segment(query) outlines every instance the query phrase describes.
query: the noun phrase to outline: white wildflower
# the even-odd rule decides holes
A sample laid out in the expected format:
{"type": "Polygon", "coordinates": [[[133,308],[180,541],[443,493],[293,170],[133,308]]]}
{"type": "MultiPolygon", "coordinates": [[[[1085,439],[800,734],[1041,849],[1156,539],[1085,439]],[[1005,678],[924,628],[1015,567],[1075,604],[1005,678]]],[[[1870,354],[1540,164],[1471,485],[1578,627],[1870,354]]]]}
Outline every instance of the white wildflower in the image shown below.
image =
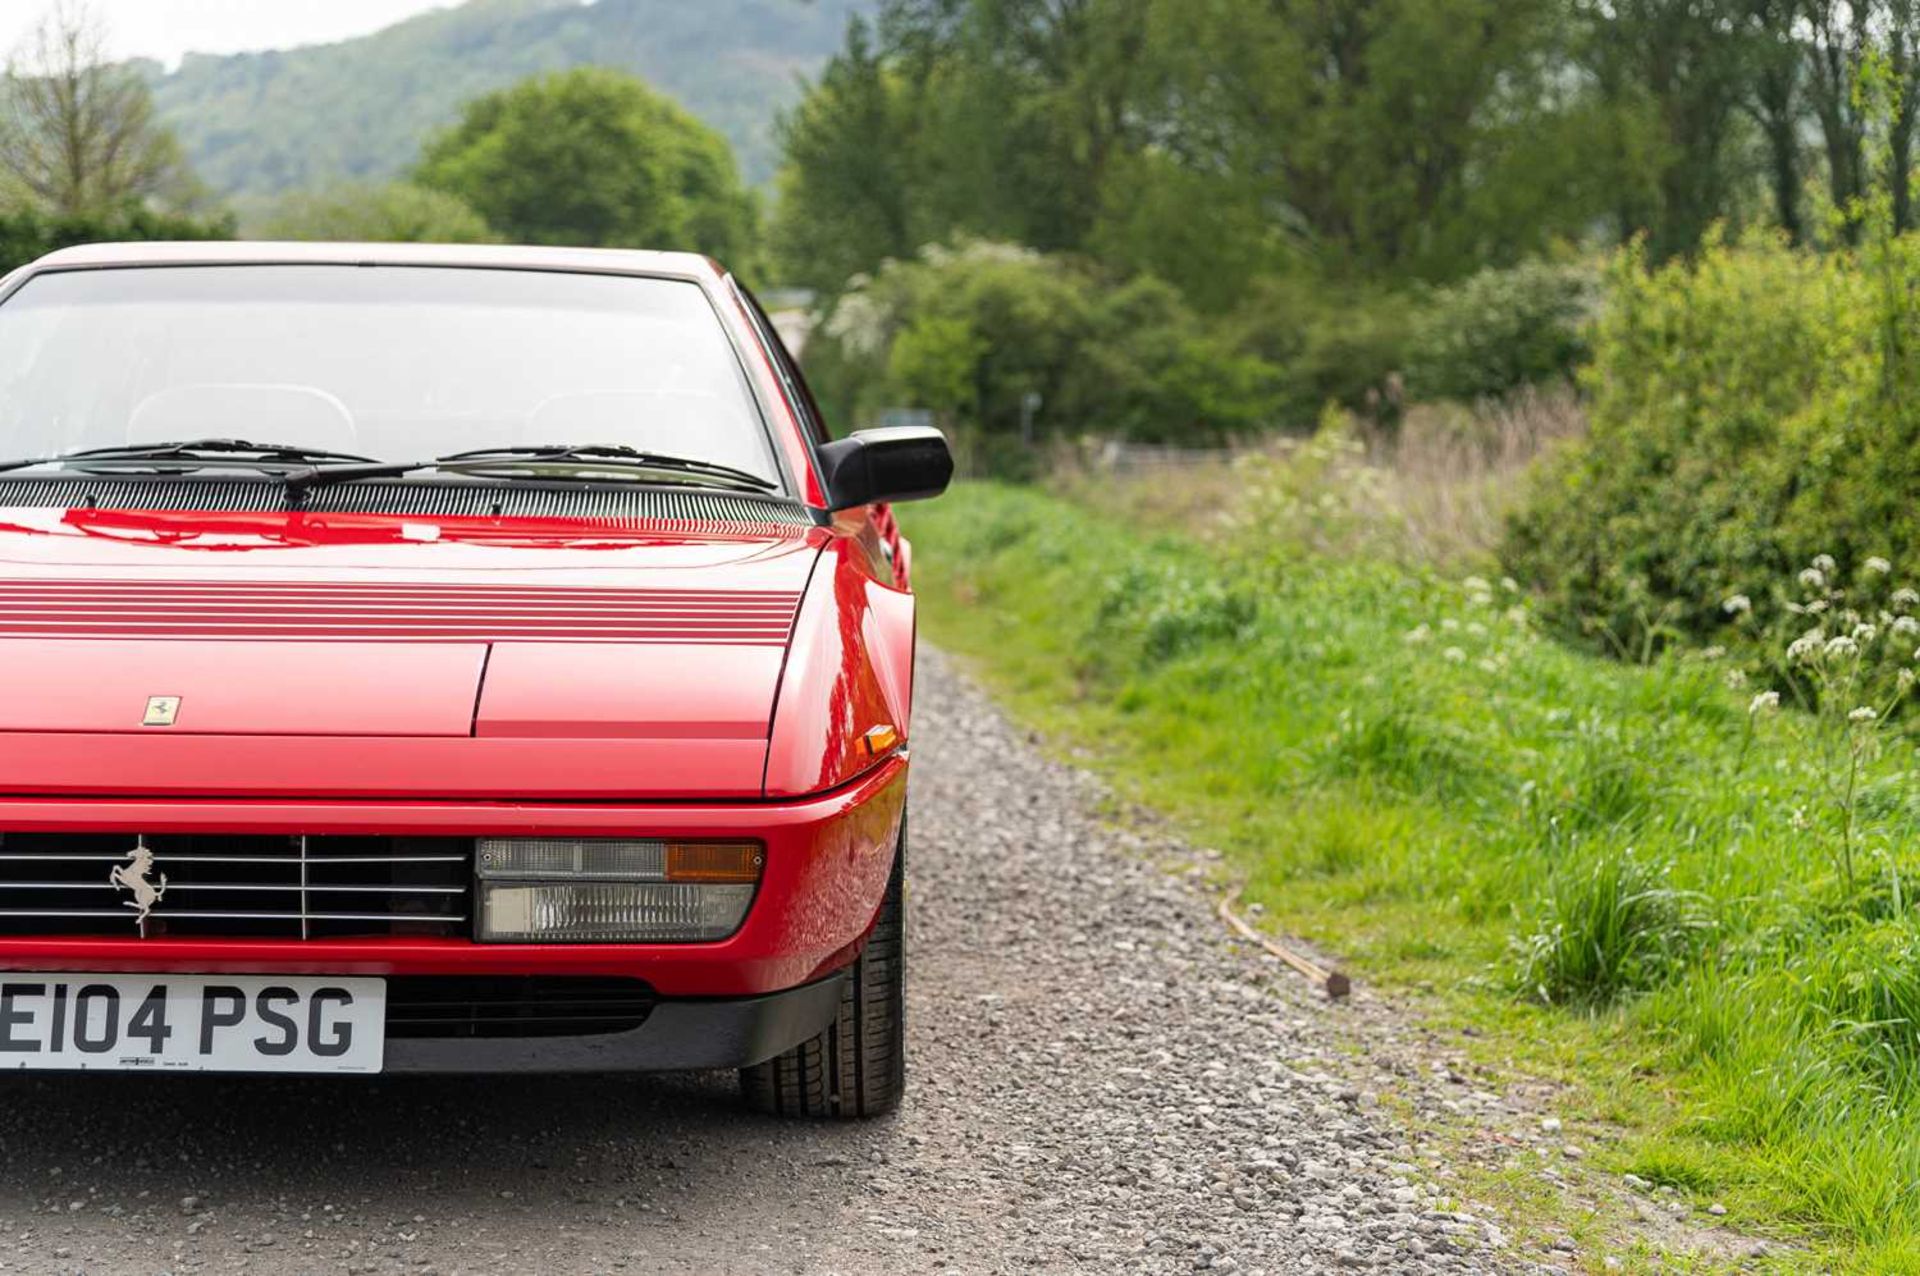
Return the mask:
{"type": "Polygon", "coordinates": [[[1750,598],[1744,594],[1735,594],[1725,599],[1722,605],[1725,612],[1730,615],[1743,615],[1751,612],[1752,606],[1750,598]]]}
{"type": "Polygon", "coordinates": [[[1892,570],[1892,565],[1888,559],[1878,556],[1869,556],[1864,563],[1864,568],[1867,572],[1882,575],[1890,574],[1892,570]]]}
{"type": "Polygon", "coordinates": [[[1490,658],[1483,658],[1476,662],[1478,667],[1484,672],[1488,674],[1497,674],[1500,670],[1499,664],[1494,660],[1490,658]]]}
{"type": "Polygon", "coordinates": [[[1483,578],[1476,576],[1469,576],[1463,580],[1462,585],[1467,591],[1477,593],[1490,593],[1492,589],[1491,584],[1483,578]]]}
{"type": "Polygon", "coordinates": [[[1904,667],[1899,670],[1897,677],[1898,686],[1903,691],[1911,690],[1916,680],[1916,674],[1913,669],[1904,667]]]}
{"type": "Polygon", "coordinates": [[[1835,571],[1837,565],[1835,559],[1830,555],[1824,553],[1814,557],[1812,561],[1812,567],[1824,574],[1830,574],[1835,571]]]}
{"type": "Polygon", "coordinates": [[[1826,578],[1823,572],[1817,568],[1810,567],[1801,571],[1798,577],[1799,581],[1804,587],[1812,589],[1824,587],[1826,578]]]}
{"type": "Polygon", "coordinates": [[[1428,624],[1422,623],[1405,635],[1405,641],[1414,644],[1426,643],[1431,637],[1432,631],[1428,624]]]}
{"type": "Polygon", "coordinates": [[[1876,626],[1868,623],[1860,623],[1855,626],[1852,635],[1856,642],[1864,646],[1872,643],[1878,635],[1878,630],[1876,626]]]}
{"type": "Polygon", "coordinates": [[[1457,646],[1450,646],[1443,650],[1442,655],[1448,661],[1457,663],[1464,662],[1466,658],[1465,652],[1457,646]]]}
{"type": "Polygon", "coordinates": [[[1900,608],[1909,608],[1920,605],[1920,593],[1909,587],[1902,587],[1894,591],[1891,597],[1893,605],[1900,608]]]}
{"type": "Polygon", "coordinates": [[[1816,599],[1807,603],[1800,610],[1806,614],[1818,615],[1827,611],[1828,607],[1827,601],[1823,599],[1816,599]]]}
{"type": "Polygon", "coordinates": [[[1849,721],[1856,723],[1870,723],[1877,719],[1877,712],[1870,706],[1859,706],[1850,711],[1848,715],[1849,721]]]}
{"type": "Polygon", "coordinates": [[[1725,682],[1729,689],[1737,691],[1745,687],[1748,681],[1748,676],[1745,670],[1735,666],[1727,669],[1724,675],[1725,682]]]}
{"type": "Polygon", "coordinates": [[[1699,651],[1698,658],[1705,662],[1713,662],[1725,658],[1728,650],[1722,645],[1711,645],[1699,651]]]}
{"type": "Polygon", "coordinates": [[[1757,693],[1751,700],[1748,711],[1750,716],[1778,709],[1780,701],[1779,691],[1774,690],[1768,690],[1757,693]]]}
{"type": "Polygon", "coordinates": [[[1488,633],[1488,629],[1483,623],[1476,621],[1466,625],[1465,629],[1468,634],[1477,638],[1485,637],[1488,633]]]}
{"type": "Polygon", "coordinates": [[[1823,649],[1823,656],[1828,660],[1841,659],[1858,655],[1860,646],[1855,639],[1846,635],[1839,635],[1827,641],[1823,649]]]}
{"type": "Polygon", "coordinates": [[[1450,617],[1442,619],[1440,627],[1443,631],[1450,632],[1457,631],[1460,627],[1460,623],[1456,618],[1450,617]]]}
{"type": "Polygon", "coordinates": [[[1891,623],[1891,632],[1897,636],[1910,637],[1920,633],[1920,620],[1910,615],[1903,615],[1895,618],[1891,623]]]}
{"type": "Polygon", "coordinates": [[[1513,578],[1509,576],[1503,576],[1500,580],[1500,586],[1509,593],[1516,593],[1520,592],[1520,587],[1517,581],[1513,578]]]}
{"type": "Polygon", "coordinates": [[[1796,639],[1788,646],[1786,654],[1790,661],[1801,662],[1811,659],[1819,652],[1825,639],[1823,632],[1817,628],[1807,632],[1796,639]]]}

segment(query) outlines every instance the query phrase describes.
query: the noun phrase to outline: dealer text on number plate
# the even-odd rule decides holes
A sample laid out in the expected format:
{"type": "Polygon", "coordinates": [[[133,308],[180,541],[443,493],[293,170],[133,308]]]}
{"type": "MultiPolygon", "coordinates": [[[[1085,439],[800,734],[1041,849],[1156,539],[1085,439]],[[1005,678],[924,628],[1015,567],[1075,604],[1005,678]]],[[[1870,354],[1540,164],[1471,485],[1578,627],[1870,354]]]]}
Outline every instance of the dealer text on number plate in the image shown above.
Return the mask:
{"type": "Polygon", "coordinates": [[[91,1069],[373,1073],[381,1070],[384,1050],[385,983],[375,978],[47,973],[0,973],[0,1069],[91,1069]]]}

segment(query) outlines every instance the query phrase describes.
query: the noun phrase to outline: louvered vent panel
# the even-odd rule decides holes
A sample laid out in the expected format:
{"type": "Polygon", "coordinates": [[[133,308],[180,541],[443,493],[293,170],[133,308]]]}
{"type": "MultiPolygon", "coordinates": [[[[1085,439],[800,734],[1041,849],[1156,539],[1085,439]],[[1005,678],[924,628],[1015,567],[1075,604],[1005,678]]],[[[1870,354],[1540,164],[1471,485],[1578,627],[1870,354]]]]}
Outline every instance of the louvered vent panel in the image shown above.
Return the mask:
{"type": "Polygon", "coordinates": [[[708,591],[373,583],[69,580],[0,580],[0,636],[189,638],[600,641],[777,645],[786,641],[800,596],[791,591],[708,591]]]}

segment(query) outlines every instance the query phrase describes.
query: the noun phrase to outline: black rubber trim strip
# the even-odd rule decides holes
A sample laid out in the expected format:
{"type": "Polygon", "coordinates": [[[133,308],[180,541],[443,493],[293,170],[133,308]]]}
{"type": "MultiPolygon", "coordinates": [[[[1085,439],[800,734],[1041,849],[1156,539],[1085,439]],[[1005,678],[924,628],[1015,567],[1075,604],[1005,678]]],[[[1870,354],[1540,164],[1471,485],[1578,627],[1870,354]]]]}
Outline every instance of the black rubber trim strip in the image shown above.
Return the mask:
{"type": "Polygon", "coordinates": [[[474,1039],[404,1038],[387,1041],[384,1072],[445,1073],[674,1071],[746,1067],[767,1060],[819,1034],[837,1015],[845,972],[841,970],[811,984],[758,997],[715,999],[661,999],[640,1028],[620,1033],[546,1037],[474,1039]]]}

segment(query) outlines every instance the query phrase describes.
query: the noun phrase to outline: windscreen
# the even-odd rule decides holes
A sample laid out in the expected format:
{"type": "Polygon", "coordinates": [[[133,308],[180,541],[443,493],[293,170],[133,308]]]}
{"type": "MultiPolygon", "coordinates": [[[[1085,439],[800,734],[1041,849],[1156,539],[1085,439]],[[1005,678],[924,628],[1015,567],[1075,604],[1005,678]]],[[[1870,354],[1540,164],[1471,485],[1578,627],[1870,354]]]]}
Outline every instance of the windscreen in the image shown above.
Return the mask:
{"type": "Polygon", "coordinates": [[[208,438],[239,438],[407,461],[490,447],[615,444],[733,467],[779,482],[771,446],[729,338],[699,285],[666,279],[521,270],[387,266],[146,266],[37,275],[0,305],[0,456],[52,455],[78,449],[208,438]]]}

